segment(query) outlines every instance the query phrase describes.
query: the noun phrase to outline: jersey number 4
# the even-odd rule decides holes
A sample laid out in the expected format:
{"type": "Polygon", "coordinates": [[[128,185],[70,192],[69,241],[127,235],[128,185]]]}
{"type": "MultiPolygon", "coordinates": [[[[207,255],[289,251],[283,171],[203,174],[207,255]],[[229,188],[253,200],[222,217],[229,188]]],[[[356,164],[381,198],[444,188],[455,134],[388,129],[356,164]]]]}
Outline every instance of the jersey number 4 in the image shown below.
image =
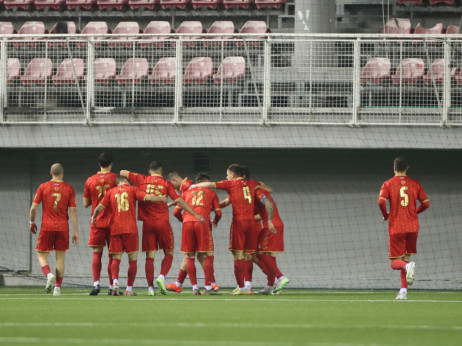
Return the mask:
{"type": "Polygon", "coordinates": [[[250,188],[248,186],[244,186],[243,189],[243,191],[244,199],[248,200],[249,204],[253,203],[252,202],[252,195],[250,193],[250,188]]]}
{"type": "Polygon", "coordinates": [[[400,201],[401,206],[406,207],[408,206],[409,202],[409,197],[406,191],[408,190],[408,187],[406,186],[402,186],[400,190],[400,194],[401,198],[405,198],[404,199],[400,201]]]}

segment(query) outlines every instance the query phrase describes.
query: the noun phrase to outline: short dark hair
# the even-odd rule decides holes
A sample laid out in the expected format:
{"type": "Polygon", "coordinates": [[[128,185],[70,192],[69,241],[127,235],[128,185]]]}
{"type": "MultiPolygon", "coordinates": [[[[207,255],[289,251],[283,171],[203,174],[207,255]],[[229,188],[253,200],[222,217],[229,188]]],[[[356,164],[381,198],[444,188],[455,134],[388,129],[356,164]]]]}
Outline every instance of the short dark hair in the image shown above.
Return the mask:
{"type": "Polygon", "coordinates": [[[98,158],[99,164],[102,168],[106,168],[107,167],[113,162],[113,158],[112,155],[105,152],[104,152],[100,154],[98,158]]]}
{"type": "Polygon", "coordinates": [[[116,178],[116,182],[115,180],[116,185],[118,185],[123,182],[129,182],[128,178],[124,176],[120,175],[119,174],[116,178]]]}
{"type": "Polygon", "coordinates": [[[243,175],[242,169],[240,165],[238,164],[232,164],[228,166],[227,170],[228,170],[233,173],[237,177],[242,177],[243,175]]]}
{"type": "Polygon", "coordinates": [[[170,171],[172,172],[168,172],[167,176],[167,180],[170,180],[175,177],[180,177],[179,173],[176,171],[170,171]]]}
{"type": "Polygon", "coordinates": [[[210,177],[207,174],[203,173],[198,173],[195,178],[197,184],[198,183],[208,181],[210,181],[210,177]]]}
{"type": "Polygon", "coordinates": [[[408,162],[406,158],[401,156],[394,159],[394,167],[396,171],[400,172],[404,172],[409,167],[408,162]]]}
{"type": "Polygon", "coordinates": [[[149,165],[149,170],[154,171],[156,171],[160,169],[161,167],[162,169],[162,164],[160,162],[156,161],[152,161],[149,165]]]}
{"type": "Polygon", "coordinates": [[[250,179],[250,171],[247,166],[241,165],[240,166],[242,172],[242,176],[246,178],[244,179],[250,179]]]}

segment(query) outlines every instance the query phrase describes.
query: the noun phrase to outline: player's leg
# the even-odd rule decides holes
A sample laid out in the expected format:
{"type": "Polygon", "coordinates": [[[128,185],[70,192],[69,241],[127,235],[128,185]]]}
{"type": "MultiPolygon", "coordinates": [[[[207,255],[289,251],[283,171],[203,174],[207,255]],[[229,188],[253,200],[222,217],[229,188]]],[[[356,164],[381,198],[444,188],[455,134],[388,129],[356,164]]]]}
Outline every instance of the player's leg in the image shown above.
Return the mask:
{"type": "Polygon", "coordinates": [[[248,294],[245,290],[244,276],[245,270],[245,260],[244,256],[245,238],[247,232],[247,228],[251,226],[250,222],[244,221],[233,221],[231,226],[230,249],[232,253],[234,262],[234,271],[237,287],[231,294],[233,295],[248,294]]]}
{"type": "Polygon", "coordinates": [[[98,246],[94,246],[96,247],[93,247],[92,268],[93,278],[93,288],[89,295],[98,295],[100,291],[100,275],[102,266],[102,262],[101,260],[103,252],[103,247],[98,246]]]}
{"type": "Polygon", "coordinates": [[[124,248],[128,255],[129,262],[128,273],[127,286],[125,294],[127,296],[134,296],[137,294],[133,292],[133,287],[135,280],[137,272],[137,258],[139,247],[139,238],[138,233],[131,233],[123,235],[124,241],[124,248]]]}
{"type": "Polygon", "coordinates": [[[56,258],[56,277],[55,286],[53,294],[54,296],[58,296],[62,295],[60,289],[62,284],[65,268],[65,251],[60,251],[56,250],[55,252],[56,258]]]}
{"type": "Polygon", "coordinates": [[[176,282],[171,283],[165,285],[165,288],[169,291],[180,293],[181,293],[182,289],[182,286],[187,275],[187,265],[186,267],[187,260],[186,262],[187,257],[186,254],[183,254],[183,258],[177,278],[176,282]]]}
{"type": "Polygon", "coordinates": [[[267,253],[269,261],[270,261],[271,265],[271,269],[275,274],[276,279],[278,280],[276,286],[273,291],[274,293],[278,294],[285,286],[289,284],[290,280],[281,272],[277,264],[276,256],[277,252],[271,252],[267,253]]]}
{"type": "Polygon", "coordinates": [[[171,268],[173,259],[174,249],[174,237],[172,229],[168,220],[157,220],[156,232],[159,248],[163,249],[164,253],[164,257],[161,264],[161,270],[159,275],[156,280],[156,284],[159,286],[161,294],[166,295],[167,291],[165,287],[165,277],[168,273],[171,268]]]}
{"type": "Polygon", "coordinates": [[[40,265],[42,271],[47,278],[47,282],[45,288],[46,293],[50,293],[53,289],[55,282],[56,277],[51,271],[49,265],[48,258],[49,252],[53,251],[54,237],[53,232],[40,231],[38,238],[36,247],[39,265],[40,265]]]}
{"type": "Polygon", "coordinates": [[[409,258],[405,257],[406,251],[406,243],[405,234],[393,234],[389,236],[389,255],[390,265],[393,270],[400,270],[401,286],[400,290],[396,298],[398,300],[403,300],[407,299],[407,292],[408,284],[406,280],[406,267],[408,266],[408,262],[404,260],[409,258]]]}
{"type": "Polygon", "coordinates": [[[107,268],[109,283],[108,295],[112,295],[112,277],[111,273],[112,259],[112,255],[109,254],[110,238],[110,228],[105,228],[104,231],[105,235],[106,245],[108,249],[108,263],[107,268]]]}
{"type": "Polygon", "coordinates": [[[411,253],[412,254],[417,254],[417,241],[418,233],[416,232],[409,232],[411,233],[406,233],[406,252],[404,256],[403,257],[403,261],[409,262],[406,266],[406,280],[409,285],[412,285],[414,281],[415,277],[415,272],[416,266],[415,262],[411,261],[409,261],[411,253]]]}
{"type": "Polygon", "coordinates": [[[112,285],[113,285],[112,296],[120,296],[119,287],[119,283],[118,279],[119,277],[119,273],[120,263],[123,251],[124,251],[123,242],[121,235],[112,235],[110,238],[109,253],[112,257],[111,274],[113,281],[112,285]]]}
{"type": "Polygon", "coordinates": [[[195,295],[199,295],[200,293],[197,282],[196,268],[195,265],[195,252],[188,252],[184,254],[186,254],[187,258],[186,257],[187,263],[187,272],[192,286],[193,294],[195,295]]]}
{"type": "Polygon", "coordinates": [[[144,220],[142,231],[142,251],[146,253],[145,266],[145,271],[148,288],[148,296],[154,296],[155,294],[153,283],[154,283],[154,260],[157,248],[157,240],[155,231],[154,227],[156,226],[152,223],[144,220]]]}
{"type": "Polygon", "coordinates": [[[246,251],[244,255],[245,263],[244,280],[245,288],[250,294],[252,287],[253,266],[254,261],[254,257],[256,257],[256,253],[252,252],[253,253],[249,253],[246,251]]]}

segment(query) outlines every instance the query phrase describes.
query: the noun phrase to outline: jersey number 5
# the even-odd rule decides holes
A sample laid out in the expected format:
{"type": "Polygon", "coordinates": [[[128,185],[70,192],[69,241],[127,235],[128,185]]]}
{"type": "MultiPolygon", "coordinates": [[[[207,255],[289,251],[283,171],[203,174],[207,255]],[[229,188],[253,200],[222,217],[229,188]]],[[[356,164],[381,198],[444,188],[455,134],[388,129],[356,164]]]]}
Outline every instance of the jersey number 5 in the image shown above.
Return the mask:
{"type": "Polygon", "coordinates": [[[409,189],[408,188],[407,186],[402,186],[400,190],[400,196],[405,199],[403,201],[402,199],[400,203],[402,207],[407,207],[409,203],[409,197],[407,193],[405,192],[409,189]]]}
{"type": "Polygon", "coordinates": [[[128,193],[126,192],[121,193],[123,194],[116,194],[115,196],[117,200],[118,212],[123,211],[128,211],[129,209],[129,202],[127,198],[128,198],[128,193]]]}
{"type": "Polygon", "coordinates": [[[252,202],[252,197],[250,193],[250,190],[248,186],[244,186],[243,189],[243,191],[244,199],[248,200],[249,204],[253,203],[252,202]]]}

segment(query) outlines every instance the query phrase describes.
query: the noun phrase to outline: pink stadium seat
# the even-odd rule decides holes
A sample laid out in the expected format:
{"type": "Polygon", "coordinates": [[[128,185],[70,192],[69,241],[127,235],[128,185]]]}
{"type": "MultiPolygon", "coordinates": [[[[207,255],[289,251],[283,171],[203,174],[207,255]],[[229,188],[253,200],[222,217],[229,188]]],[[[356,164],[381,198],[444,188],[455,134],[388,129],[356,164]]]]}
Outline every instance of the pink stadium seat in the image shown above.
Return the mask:
{"type": "Polygon", "coordinates": [[[213,75],[214,82],[217,84],[220,84],[222,80],[227,82],[236,83],[245,77],[245,71],[246,65],[245,61],[243,57],[226,57],[218,68],[217,73],[213,75]]]}
{"type": "MultiPolygon", "coordinates": [[[[230,34],[234,33],[235,29],[234,24],[232,21],[215,21],[211,26],[207,32],[209,34],[230,34]]],[[[207,47],[214,45],[220,45],[223,43],[224,46],[226,46],[226,42],[212,41],[204,41],[204,46],[207,47]]],[[[213,39],[229,39],[232,37],[227,37],[215,36],[217,37],[213,37],[213,39]]]]}
{"type": "MultiPolygon", "coordinates": [[[[171,33],[171,27],[169,22],[165,21],[151,21],[144,30],[144,34],[167,34],[171,33]]],[[[165,36],[151,36],[142,38],[147,41],[140,43],[140,46],[143,48],[151,46],[164,47],[164,41],[168,38],[165,36]],[[148,42],[152,40],[154,42],[148,42]]]]}
{"type": "MultiPolygon", "coordinates": [[[[67,22],[63,22],[67,24],[67,33],[70,34],[76,34],[77,30],[74,22],[71,21],[67,22]]],[[[48,42],[48,47],[56,47],[54,46],[66,47],[66,43],[64,42],[48,42]]],[[[50,31],[50,34],[60,34],[56,31],[58,31],[58,24],[60,23],[56,23],[52,28],[50,31]]]]}
{"type": "Polygon", "coordinates": [[[273,7],[277,9],[279,9],[283,4],[287,2],[287,0],[255,0],[256,7],[259,9],[266,7],[273,7]]]}
{"type": "Polygon", "coordinates": [[[397,69],[395,74],[391,76],[394,84],[399,84],[401,79],[403,83],[415,83],[423,78],[424,72],[424,63],[422,59],[416,58],[407,58],[402,61],[397,69]]]}
{"type": "MultiPolygon", "coordinates": [[[[86,26],[84,28],[81,33],[84,34],[107,34],[108,32],[108,27],[106,22],[102,21],[96,21],[94,22],[88,22],[86,26]]],[[[76,44],[79,47],[83,47],[88,43],[84,42],[80,42],[76,44]]],[[[104,39],[103,35],[98,37],[94,37],[94,40],[102,40],[104,39]]],[[[95,43],[95,47],[99,47],[101,43],[95,43]]]]}
{"type": "MultiPolygon", "coordinates": [[[[267,32],[267,26],[265,21],[247,21],[243,26],[239,32],[239,33],[244,34],[263,34],[267,32]]],[[[247,41],[247,37],[246,39],[246,43],[247,43],[254,46],[258,46],[262,43],[259,41],[247,41]]],[[[240,46],[244,44],[245,43],[241,41],[237,41],[235,45],[240,46]]]]}
{"type": "Polygon", "coordinates": [[[13,34],[14,32],[14,28],[12,22],[0,22],[0,35],[6,35],[13,34]]]}
{"type": "Polygon", "coordinates": [[[65,3],[65,0],[35,0],[35,6],[37,10],[43,9],[46,8],[51,8],[55,10],[59,10],[61,6],[61,5],[65,3]]]}
{"type": "Polygon", "coordinates": [[[407,3],[411,3],[421,5],[423,2],[423,0],[398,0],[398,4],[401,5],[407,3]]]}
{"type": "Polygon", "coordinates": [[[97,0],[66,0],[66,5],[69,10],[76,8],[83,8],[89,10],[91,9],[94,4],[96,4],[97,0]]]}
{"type": "Polygon", "coordinates": [[[115,8],[119,10],[122,10],[123,6],[127,4],[128,4],[128,0],[97,0],[97,4],[98,8],[102,10],[104,9],[111,8],[115,8]]]}
{"type": "Polygon", "coordinates": [[[459,27],[454,25],[450,25],[447,27],[446,34],[459,34],[459,27]]]}
{"type": "Polygon", "coordinates": [[[442,23],[439,23],[434,26],[434,27],[427,29],[426,29],[419,23],[416,27],[414,31],[414,34],[442,34],[443,32],[443,27],[442,23]]]}
{"type": "MultiPolygon", "coordinates": [[[[139,34],[140,31],[138,22],[120,22],[112,32],[114,34],[139,34]]],[[[135,36],[121,36],[119,37],[111,37],[110,42],[109,40],[108,46],[112,48],[120,47],[124,47],[128,48],[132,47],[132,41],[138,38],[135,36]]]]}
{"type": "Polygon", "coordinates": [[[7,10],[15,8],[21,8],[25,10],[29,9],[30,5],[34,4],[34,0],[4,0],[4,5],[7,10]]]}
{"type": "Polygon", "coordinates": [[[152,84],[157,83],[165,83],[174,84],[176,75],[176,58],[172,57],[164,57],[159,60],[153,69],[152,74],[148,78],[152,84]]]}
{"type": "Polygon", "coordinates": [[[456,0],[429,0],[430,5],[434,5],[440,3],[444,3],[448,5],[454,5],[455,1],[456,0]]]}
{"type": "Polygon", "coordinates": [[[7,62],[8,66],[8,72],[7,83],[10,84],[14,82],[15,80],[19,80],[20,79],[21,71],[21,66],[20,62],[18,58],[9,58],[7,62]]]}
{"type": "Polygon", "coordinates": [[[410,19],[406,18],[391,18],[385,25],[385,26],[382,31],[383,34],[410,34],[411,30],[411,26],[410,19]]]}
{"type": "Polygon", "coordinates": [[[213,9],[217,9],[219,4],[223,4],[223,0],[192,0],[192,4],[194,9],[197,9],[203,7],[207,7],[213,9]]]}
{"type": "MultiPolygon", "coordinates": [[[[177,34],[201,34],[203,31],[203,27],[201,22],[199,21],[185,21],[180,24],[176,31],[177,34]]],[[[196,46],[196,41],[189,41],[191,42],[186,42],[185,45],[192,47],[196,46]]],[[[188,38],[187,36],[183,38],[188,38]]]]}
{"type": "Polygon", "coordinates": [[[228,9],[234,7],[240,7],[246,9],[248,9],[251,3],[252,4],[256,1],[254,0],[223,0],[223,3],[226,9],[228,9]]]}
{"type": "Polygon", "coordinates": [[[116,81],[117,79],[119,86],[127,83],[131,83],[134,81],[135,84],[140,84],[142,80],[148,77],[149,71],[149,65],[147,59],[143,58],[129,58],[126,62],[122,68],[119,75],[116,76],[116,81]]]}
{"type": "Polygon", "coordinates": [[[76,78],[80,80],[84,78],[84,71],[85,65],[83,59],[73,59],[67,58],[62,62],[58,68],[56,74],[52,78],[54,84],[76,84],[76,78]],[[75,68],[75,74],[73,73],[75,68]]]}
{"type": "MultiPolygon", "coordinates": [[[[432,64],[423,78],[425,84],[429,85],[432,84],[432,76],[436,83],[443,83],[444,79],[444,67],[445,63],[444,59],[436,59],[432,64]]],[[[456,75],[457,70],[454,66],[451,71],[451,77],[455,77],[456,75]]]]}
{"type": "MultiPolygon", "coordinates": [[[[35,21],[29,21],[24,23],[22,27],[19,29],[18,34],[31,34],[36,35],[41,34],[45,34],[45,26],[43,22],[35,21]]],[[[39,40],[43,38],[41,37],[25,37],[21,38],[17,37],[19,38],[15,38],[15,40],[39,40]]],[[[37,43],[33,42],[29,42],[26,44],[32,47],[36,47],[37,43]]],[[[19,43],[19,42],[14,44],[15,47],[19,47],[23,45],[23,43],[19,43]]]]}
{"type": "Polygon", "coordinates": [[[95,82],[106,85],[112,80],[114,80],[116,76],[116,61],[112,58],[96,58],[94,64],[94,78],[95,82]]]}
{"type": "Polygon", "coordinates": [[[142,8],[144,7],[152,10],[153,8],[154,10],[154,6],[160,3],[160,0],[129,0],[128,2],[129,6],[132,10],[138,8],[142,8]]]}
{"type": "Polygon", "coordinates": [[[384,58],[374,57],[369,60],[364,67],[361,73],[360,82],[362,84],[370,82],[377,84],[381,84],[383,80],[390,77],[391,65],[389,58],[384,58]]]}
{"type": "Polygon", "coordinates": [[[194,83],[198,83],[205,84],[212,77],[213,73],[213,63],[211,57],[196,57],[191,60],[187,66],[185,71],[183,80],[184,84],[194,83]]]}
{"type": "Polygon", "coordinates": [[[27,67],[24,73],[20,78],[23,84],[33,84],[31,83],[40,84],[45,84],[45,80],[51,80],[52,76],[52,72],[53,64],[51,59],[39,58],[33,58],[27,67]]]}
{"type": "Polygon", "coordinates": [[[181,9],[185,9],[187,5],[191,3],[191,0],[160,0],[160,4],[163,9],[167,9],[171,7],[176,7],[181,9]]]}

